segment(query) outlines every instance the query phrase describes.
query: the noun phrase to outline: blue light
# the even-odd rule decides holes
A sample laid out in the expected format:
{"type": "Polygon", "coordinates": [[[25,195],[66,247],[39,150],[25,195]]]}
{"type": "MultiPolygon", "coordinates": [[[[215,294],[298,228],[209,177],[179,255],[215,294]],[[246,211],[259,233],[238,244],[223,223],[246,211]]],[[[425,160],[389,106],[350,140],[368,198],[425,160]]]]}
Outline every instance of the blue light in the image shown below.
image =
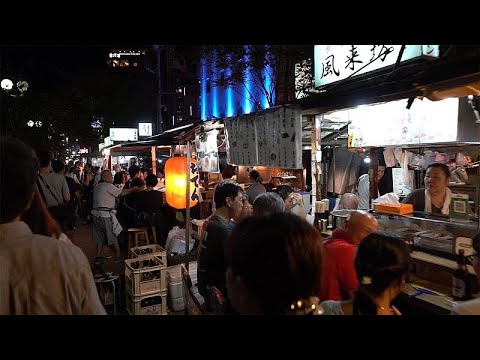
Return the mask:
{"type": "Polygon", "coordinates": [[[232,88],[228,88],[227,91],[227,117],[230,117],[234,115],[234,109],[233,107],[234,103],[233,90],[232,88]]]}
{"type": "MultiPolygon", "coordinates": [[[[226,88],[216,86],[215,82],[221,75],[218,69],[209,64],[206,59],[201,59],[200,66],[201,102],[201,118],[203,121],[215,118],[237,116],[243,114],[248,114],[258,110],[253,101],[257,101],[260,108],[265,109],[270,106],[266,94],[255,84],[260,81],[251,69],[247,69],[245,79],[245,85],[241,82],[226,88]]],[[[261,72],[264,78],[263,84],[270,93],[273,82],[272,74],[273,72],[271,67],[267,67],[261,72]]],[[[226,69],[225,76],[228,77],[231,75],[226,69]]],[[[273,93],[273,97],[272,104],[275,101],[273,93]]],[[[248,54],[245,59],[248,60],[248,54]]]]}
{"type": "MultiPolygon", "coordinates": [[[[265,77],[264,85],[268,92],[271,92],[272,79],[271,76],[272,71],[271,67],[267,65],[265,69],[264,68],[263,73],[265,77]]],[[[269,103],[266,94],[264,94],[263,103],[263,108],[265,109],[269,108],[269,103]]]]}
{"type": "Polygon", "coordinates": [[[206,116],[207,107],[207,103],[206,84],[207,80],[205,59],[201,59],[201,89],[201,119],[203,120],[207,120],[207,114],[206,116]]]}
{"type": "Polygon", "coordinates": [[[215,68],[214,69],[212,77],[211,90],[210,90],[212,94],[212,109],[211,113],[214,117],[218,118],[219,116],[219,112],[218,97],[220,89],[216,86],[215,81],[216,80],[218,75],[215,68]]]}
{"type": "Polygon", "coordinates": [[[244,104],[243,108],[244,114],[248,114],[251,113],[252,109],[252,105],[250,100],[251,94],[251,73],[250,69],[247,69],[245,81],[244,92],[244,104]]]}

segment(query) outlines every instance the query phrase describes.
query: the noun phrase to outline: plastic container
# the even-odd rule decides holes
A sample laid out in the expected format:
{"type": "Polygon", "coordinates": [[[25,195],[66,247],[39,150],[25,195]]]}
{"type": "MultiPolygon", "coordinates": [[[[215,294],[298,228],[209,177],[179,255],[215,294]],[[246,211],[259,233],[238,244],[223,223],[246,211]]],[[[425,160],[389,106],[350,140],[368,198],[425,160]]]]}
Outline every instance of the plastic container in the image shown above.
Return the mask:
{"type": "MultiPolygon", "coordinates": [[[[167,278],[168,294],[171,299],[179,298],[183,298],[183,291],[181,269],[181,265],[175,265],[167,268],[167,278]]],[[[198,293],[197,280],[197,261],[189,262],[189,273],[192,283],[192,288],[194,293],[198,293]]]]}

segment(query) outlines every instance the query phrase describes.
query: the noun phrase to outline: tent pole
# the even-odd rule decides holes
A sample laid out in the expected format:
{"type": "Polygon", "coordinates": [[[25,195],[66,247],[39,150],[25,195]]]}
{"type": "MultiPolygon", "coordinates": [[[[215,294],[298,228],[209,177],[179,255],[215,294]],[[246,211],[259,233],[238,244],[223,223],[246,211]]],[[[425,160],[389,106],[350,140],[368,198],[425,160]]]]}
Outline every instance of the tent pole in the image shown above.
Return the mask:
{"type": "Polygon", "coordinates": [[[190,176],[191,156],[190,141],[187,141],[187,157],[186,166],[187,164],[186,173],[186,207],[185,230],[185,266],[188,271],[189,269],[189,250],[190,228],[190,176]]]}

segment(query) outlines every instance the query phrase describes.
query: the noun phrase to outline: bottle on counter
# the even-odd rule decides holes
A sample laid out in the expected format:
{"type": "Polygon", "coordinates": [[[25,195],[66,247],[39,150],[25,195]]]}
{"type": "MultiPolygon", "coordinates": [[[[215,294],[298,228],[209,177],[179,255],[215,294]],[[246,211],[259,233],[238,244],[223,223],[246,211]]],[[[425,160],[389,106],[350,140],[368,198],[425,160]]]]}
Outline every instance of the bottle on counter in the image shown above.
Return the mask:
{"type": "Polygon", "coordinates": [[[452,279],[452,296],[454,300],[465,301],[471,299],[471,291],[468,276],[469,278],[469,273],[466,264],[466,259],[464,255],[464,250],[460,249],[457,261],[457,269],[454,271],[452,279]]]}
{"type": "Polygon", "coordinates": [[[314,227],[318,230],[322,230],[320,229],[319,220],[319,213],[315,212],[314,221],[314,225],[313,223],[314,227]]]}

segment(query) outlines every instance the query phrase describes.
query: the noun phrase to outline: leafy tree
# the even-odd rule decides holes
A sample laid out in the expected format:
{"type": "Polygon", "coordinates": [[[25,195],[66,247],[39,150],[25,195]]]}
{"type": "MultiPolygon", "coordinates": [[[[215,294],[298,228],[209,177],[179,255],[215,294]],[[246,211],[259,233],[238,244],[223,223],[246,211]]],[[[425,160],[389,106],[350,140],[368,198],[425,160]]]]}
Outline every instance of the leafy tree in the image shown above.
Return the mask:
{"type": "Polygon", "coordinates": [[[222,75],[218,78],[212,81],[212,85],[225,88],[231,88],[242,96],[244,92],[238,90],[237,85],[241,84],[248,95],[248,99],[252,104],[255,111],[261,110],[260,95],[266,98],[269,106],[284,104],[294,99],[295,85],[295,64],[307,58],[313,58],[313,46],[267,45],[217,45],[213,46],[204,46],[202,54],[207,65],[215,67],[222,75]]]}

